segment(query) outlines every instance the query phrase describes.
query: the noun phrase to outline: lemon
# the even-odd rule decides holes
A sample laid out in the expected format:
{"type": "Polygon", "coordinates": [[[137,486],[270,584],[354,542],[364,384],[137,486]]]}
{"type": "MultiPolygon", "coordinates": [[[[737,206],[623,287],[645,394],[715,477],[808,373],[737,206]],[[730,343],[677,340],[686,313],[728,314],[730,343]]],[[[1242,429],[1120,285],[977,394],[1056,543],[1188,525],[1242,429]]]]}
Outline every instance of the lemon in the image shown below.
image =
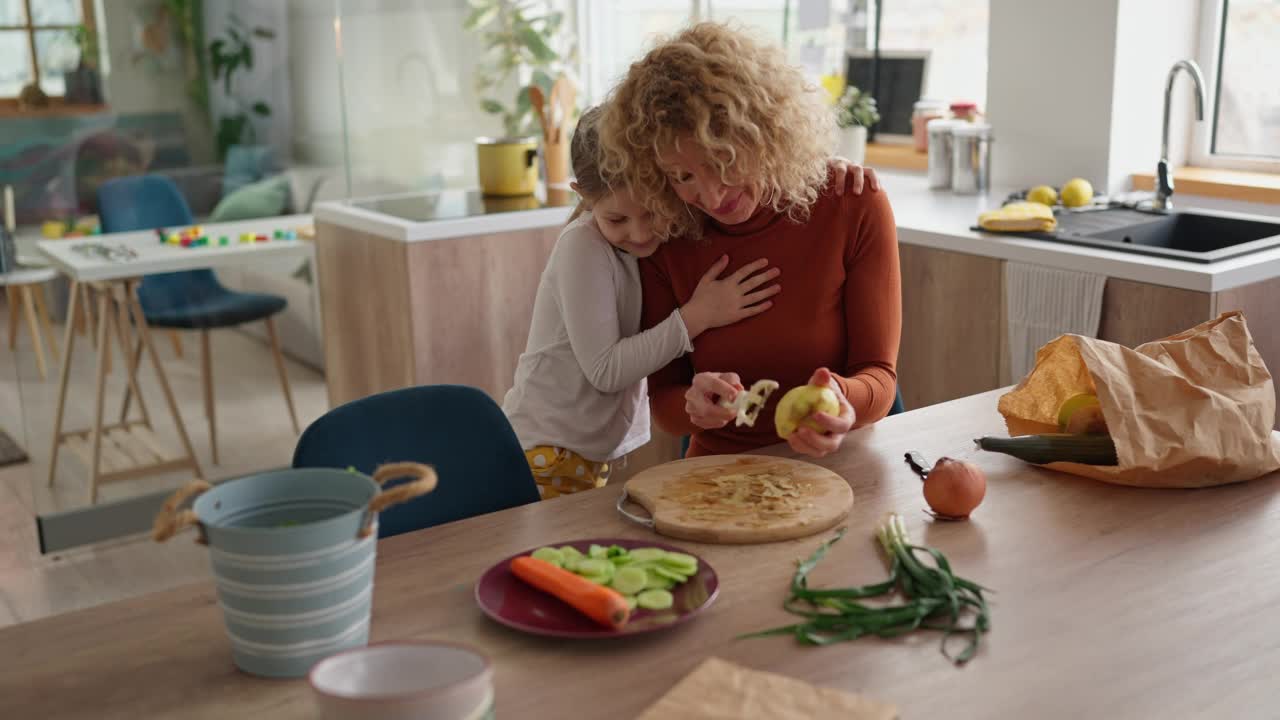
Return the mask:
{"type": "Polygon", "coordinates": [[[825,431],[809,417],[814,413],[821,412],[837,417],[840,412],[840,405],[834,392],[828,387],[806,385],[793,388],[787,392],[780,401],[775,411],[775,424],[778,436],[784,439],[788,437],[800,426],[808,427],[820,433],[825,431]]]}
{"type": "Polygon", "coordinates": [[[1073,396],[1064,401],[1060,407],[1058,415],[1059,429],[1063,432],[1076,434],[1081,433],[1098,433],[1107,432],[1107,425],[1098,399],[1094,394],[1082,393],[1073,396]]]}
{"type": "Polygon", "coordinates": [[[1052,207],[1058,203],[1058,195],[1055,189],[1046,185],[1042,185],[1033,188],[1028,192],[1027,201],[1041,204],[1052,207]]]}
{"type": "Polygon", "coordinates": [[[1091,184],[1087,180],[1080,178],[1076,178],[1071,180],[1063,186],[1061,193],[1062,203],[1068,207],[1080,207],[1088,205],[1092,201],[1093,195],[1093,189],[1091,184]]]}

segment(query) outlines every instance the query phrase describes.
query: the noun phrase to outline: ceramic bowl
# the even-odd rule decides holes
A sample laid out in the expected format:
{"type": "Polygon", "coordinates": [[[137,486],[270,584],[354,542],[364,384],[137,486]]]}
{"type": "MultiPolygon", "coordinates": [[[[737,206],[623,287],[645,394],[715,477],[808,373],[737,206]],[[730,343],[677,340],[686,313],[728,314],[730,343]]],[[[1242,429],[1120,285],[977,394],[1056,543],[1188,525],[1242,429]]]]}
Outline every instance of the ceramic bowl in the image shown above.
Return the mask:
{"type": "Polygon", "coordinates": [[[322,720],[409,720],[481,720],[492,717],[493,695],[492,668],[488,659],[478,651],[465,645],[439,642],[395,642],[375,644],[335,654],[317,663],[310,672],[309,678],[322,720]]]}

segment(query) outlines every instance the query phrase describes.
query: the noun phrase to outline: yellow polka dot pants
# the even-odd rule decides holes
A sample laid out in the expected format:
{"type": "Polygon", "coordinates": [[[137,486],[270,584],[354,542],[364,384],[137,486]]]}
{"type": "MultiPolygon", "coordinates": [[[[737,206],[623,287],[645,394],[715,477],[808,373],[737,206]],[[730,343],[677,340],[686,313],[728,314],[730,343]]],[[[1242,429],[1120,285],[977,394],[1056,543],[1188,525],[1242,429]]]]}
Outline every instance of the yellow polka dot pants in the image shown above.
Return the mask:
{"type": "Polygon", "coordinates": [[[590,461],[570,450],[549,446],[538,446],[525,451],[526,457],[542,498],[547,499],[591,489],[602,487],[607,483],[610,467],[608,463],[590,461]]]}

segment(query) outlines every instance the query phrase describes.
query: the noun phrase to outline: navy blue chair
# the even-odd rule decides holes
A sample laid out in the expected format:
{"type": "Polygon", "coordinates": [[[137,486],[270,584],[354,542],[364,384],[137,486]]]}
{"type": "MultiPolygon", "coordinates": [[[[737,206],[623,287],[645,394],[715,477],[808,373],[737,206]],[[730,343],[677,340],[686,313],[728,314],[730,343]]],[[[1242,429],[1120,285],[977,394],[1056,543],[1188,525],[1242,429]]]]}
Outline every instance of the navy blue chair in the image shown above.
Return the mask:
{"type": "MultiPolygon", "coordinates": [[[[212,369],[209,330],[264,320],[284,396],[295,434],[300,432],[273,317],[286,308],[286,299],[275,295],[232,291],[223,286],[210,268],[145,276],[139,287],[138,295],[147,323],[151,327],[200,331],[205,410],[208,419],[213,463],[218,463],[212,369]]],[[[100,222],[104,233],[159,229],[177,229],[194,224],[190,209],[175,184],[168,178],[158,175],[143,175],[115,179],[102,184],[98,190],[100,222]]]]}
{"type": "Polygon", "coordinates": [[[408,461],[432,465],[440,477],[435,491],[379,513],[379,538],[386,537],[539,501],[540,496],[520,443],[500,407],[483,392],[470,386],[434,385],[390,391],[356,400],[329,411],[306,429],[295,448],[293,468],[353,468],[370,476],[382,463],[408,461]]]}
{"type": "MultiPolygon", "coordinates": [[[[905,408],[901,392],[900,385],[896,390],[895,400],[888,413],[890,416],[904,412],[905,408]]],[[[682,449],[681,453],[682,457],[687,456],[690,443],[690,436],[682,436],[682,449]]]]}

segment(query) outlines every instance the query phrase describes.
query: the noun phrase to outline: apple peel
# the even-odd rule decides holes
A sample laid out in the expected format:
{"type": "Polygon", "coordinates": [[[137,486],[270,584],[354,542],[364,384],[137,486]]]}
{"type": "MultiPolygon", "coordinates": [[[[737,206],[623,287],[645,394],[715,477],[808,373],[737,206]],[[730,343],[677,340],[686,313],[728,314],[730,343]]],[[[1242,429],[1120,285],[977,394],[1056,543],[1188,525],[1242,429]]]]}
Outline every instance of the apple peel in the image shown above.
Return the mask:
{"type": "Polygon", "coordinates": [[[750,389],[739,391],[732,401],[722,400],[719,406],[736,411],[735,426],[753,426],[770,395],[780,387],[778,382],[770,380],[759,380],[752,385],[750,389]]]}

